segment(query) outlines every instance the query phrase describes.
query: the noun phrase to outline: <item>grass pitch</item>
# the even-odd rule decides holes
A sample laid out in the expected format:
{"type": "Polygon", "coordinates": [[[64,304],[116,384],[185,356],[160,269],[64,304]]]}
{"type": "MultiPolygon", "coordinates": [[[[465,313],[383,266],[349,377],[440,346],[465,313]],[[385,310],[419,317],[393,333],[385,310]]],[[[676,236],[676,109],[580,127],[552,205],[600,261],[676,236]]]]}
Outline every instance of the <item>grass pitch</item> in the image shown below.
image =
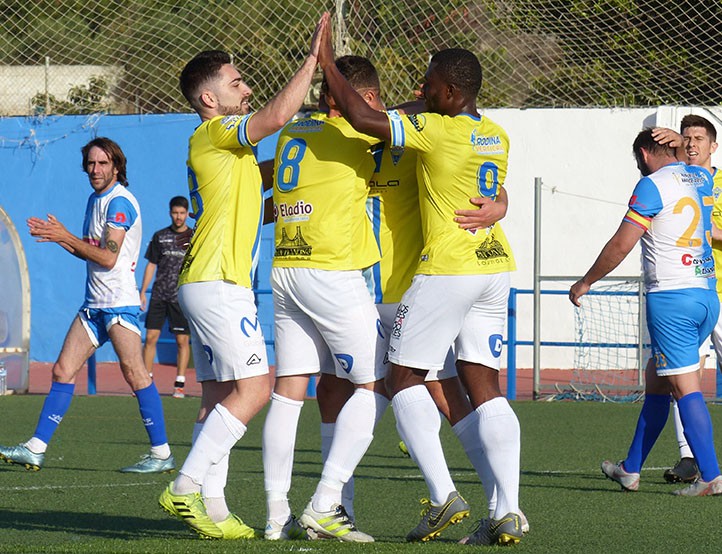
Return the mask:
{"type": "MultiPolygon", "coordinates": [[[[459,490],[472,505],[472,518],[447,530],[440,539],[424,545],[404,543],[404,536],[418,522],[421,497],[426,495],[425,484],[413,462],[400,454],[392,412],[386,414],[356,474],[356,515],[359,528],[375,536],[375,544],[357,545],[325,541],[272,543],[261,541],[202,541],[158,507],[157,498],[171,476],[121,474],[116,470],[135,461],[148,447],[133,397],[77,397],[61,425],[46,456],[45,467],[37,473],[24,471],[23,467],[0,464],[0,552],[24,553],[31,552],[95,553],[100,552],[251,552],[406,552],[445,553],[485,547],[464,547],[456,543],[486,511],[483,491],[462,450],[446,424],[442,430],[448,464],[459,490]]],[[[679,552],[685,545],[697,552],[720,552],[722,498],[678,498],[669,494],[675,487],[664,483],[661,472],[676,461],[678,454],[671,422],[648,459],[638,493],[623,493],[616,484],[605,479],[598,468],[602,458],[623,459],[641,406],[592,403],[514,402],[522,427],[521,505],[530,521],[531,531],[513,551],[541,553],[679,552]]],[[[233,451],[227,492],[230,508],[257,529],[266,523],[261,452],[262,413],[233,451]]],[[[301,415],[290,503],[299,515],[315,488],[320,471],[318,416],[315,401],[308,401],[301,415]]],[[[0,444],[14,444],[30,437],[43,401],[41,396],[0,397],[0,444]]],[[[186,456],[199,399],[164,399],[169,436],[179,467],[186,456]]],[[[722,407],[711,405],[717,446],[722,445],[722,407]]]]}

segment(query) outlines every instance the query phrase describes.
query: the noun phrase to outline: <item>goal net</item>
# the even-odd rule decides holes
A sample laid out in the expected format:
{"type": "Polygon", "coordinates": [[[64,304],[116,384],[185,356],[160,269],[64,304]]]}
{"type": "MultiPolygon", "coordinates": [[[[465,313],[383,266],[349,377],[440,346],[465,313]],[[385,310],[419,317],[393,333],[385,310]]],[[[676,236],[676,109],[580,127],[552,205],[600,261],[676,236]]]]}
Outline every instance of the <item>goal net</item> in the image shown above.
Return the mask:
{"type": "Polygon", "coordinates": [[[574,321],[575,342],[574,351],[574,367],[570,381],[567,386],[557,385],[559,389],[558,397],[585,400],[620,401],[635,401],[643,397],[644,383],[643,374],[646,361],[645,351],[648,341],[644,319],[644,296],[641,289],[641,283],[639,279],[616,281],[604,280],[597,283],[583,299],[581,307],[575,308],[574,321]]]}

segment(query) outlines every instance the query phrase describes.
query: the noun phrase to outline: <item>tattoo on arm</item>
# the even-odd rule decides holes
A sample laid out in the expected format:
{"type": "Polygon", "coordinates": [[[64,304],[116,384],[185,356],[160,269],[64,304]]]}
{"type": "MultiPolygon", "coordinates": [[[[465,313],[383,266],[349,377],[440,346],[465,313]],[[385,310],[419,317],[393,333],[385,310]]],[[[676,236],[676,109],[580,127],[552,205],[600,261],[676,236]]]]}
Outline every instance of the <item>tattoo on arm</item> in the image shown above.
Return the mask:
{"type": "Polygon", "coordinates": [[[106,243],[106,247],[110,252],[114,253],[114,254],[118,252],[119,248],[117,243],[116,242],[112,240],[108,240],[106,243]]]}

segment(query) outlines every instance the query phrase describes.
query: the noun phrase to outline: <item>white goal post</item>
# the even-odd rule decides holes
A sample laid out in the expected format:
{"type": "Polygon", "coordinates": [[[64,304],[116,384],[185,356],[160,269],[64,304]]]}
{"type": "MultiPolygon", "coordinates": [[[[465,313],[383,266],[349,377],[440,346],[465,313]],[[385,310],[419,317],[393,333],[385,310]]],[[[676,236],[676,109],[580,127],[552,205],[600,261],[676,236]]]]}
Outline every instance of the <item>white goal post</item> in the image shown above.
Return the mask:
{"type": "Polygon", "coordinates": [[[29,385],[30,304],[30,286],[28,268],[22,244],[15,227],[4,209],[0,205],[0,360],[5,362],[7,373],[7,388],[9,392],[27,393],[29,385]]]}

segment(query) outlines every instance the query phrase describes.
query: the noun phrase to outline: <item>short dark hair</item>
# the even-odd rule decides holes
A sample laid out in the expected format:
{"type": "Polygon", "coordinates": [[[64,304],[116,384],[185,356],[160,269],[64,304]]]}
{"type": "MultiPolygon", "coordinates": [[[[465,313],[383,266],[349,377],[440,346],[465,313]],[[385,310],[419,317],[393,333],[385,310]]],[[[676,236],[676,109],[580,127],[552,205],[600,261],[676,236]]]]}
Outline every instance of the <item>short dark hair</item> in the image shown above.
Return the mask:
{"type": "Polygon", "coordinates": [[[89,142],[81,148],[82,158],[82,163],[83,171],[87,174],[87,168],[89,151],[94,147],[99,148],[105,152],[112,162],[114,167],[117,171],[117,181],[126,187],[129,185],[126,174],[127,168],[127,160],[122,150],[118,144],[109,138],[103,137],[97,137],[89,142]]]}
{"type": "Polygon", "coordinates": [[[665,155],[674,158],[676,157],[675,149],[666,144],[661,144],[654,139],[652,132],[653,128],[645,128],[636,137],[633,144],[633,152],[638,166],[644,175],[648,175],[650,172],[644,161],[641,150],[643,149],[654,155],[665,155]]]}
{"type": "Polygon", "coordinates": [[[716,137],[717,135],[715,126],[707,119],[701,116],[692,114],[688,114],[682,118],[680,131],[683,132],[686,128],[693,127],[701,127],[705,129],[712,142],[716,142],[716,137]]]}
{"type": "Polygon", "coordinates": [[[183,196],[176,196],[171,199],[169,205],[171,211],[175,207],[181,207],[188,210],[189,204],[187,198],[183,196]]]}
{"type": "MultiPolygon", "coordinates": [[[[346,55],[335,60],[335,64],[339,71],[354,89],[357,91],[365,89],[380,91],[380,81],[375,67],[369,59],[361,56],[350,55],[346,55]]],[[[324,94],[328,94],[328,86],[325,77],[323,78],[321,89],[324,94]]]]}
{"type": "Polygon", "coordinates": [[[231,63],[231,57],[227,52],[219,50],[210,50],[200,52],[186,64],[181,73],[179,81],[181,92],[195,110],[199,104],[197,98],[200,88],[208,82],[216,78],[222,66],[231,63]]]}
{"type": "Polygon", "coordinates": [[[445,83],[454,85],[458,87],[466,98],[476,98],[481,88],[482,82],[482,69],[478,59],[473,53],[467,50],[458,48],[452,48],[439,51],[433,55],[430,61],[430,65],[434,65],[436,70],[445,83]]]}

